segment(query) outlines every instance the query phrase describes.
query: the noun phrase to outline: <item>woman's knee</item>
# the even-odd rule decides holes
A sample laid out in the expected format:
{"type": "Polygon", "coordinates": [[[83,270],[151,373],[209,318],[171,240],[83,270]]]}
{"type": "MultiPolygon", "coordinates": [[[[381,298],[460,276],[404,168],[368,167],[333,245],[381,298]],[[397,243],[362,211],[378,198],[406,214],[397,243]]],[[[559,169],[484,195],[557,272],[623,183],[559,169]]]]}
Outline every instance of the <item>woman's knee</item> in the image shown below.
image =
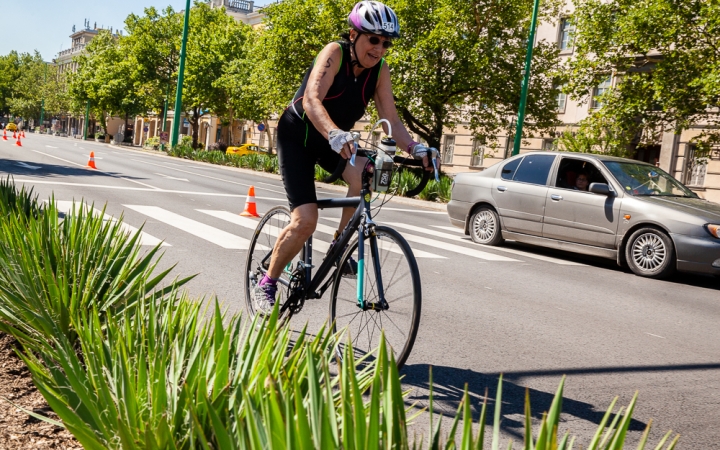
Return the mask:
{"type": "Polygon", "coordinates": [[[316,228],[318,220],[318,211],[317,204],[306,204],[298,206],[292,211],[290,228],[296,233],[306,239],[313,234],[316,228]]]}

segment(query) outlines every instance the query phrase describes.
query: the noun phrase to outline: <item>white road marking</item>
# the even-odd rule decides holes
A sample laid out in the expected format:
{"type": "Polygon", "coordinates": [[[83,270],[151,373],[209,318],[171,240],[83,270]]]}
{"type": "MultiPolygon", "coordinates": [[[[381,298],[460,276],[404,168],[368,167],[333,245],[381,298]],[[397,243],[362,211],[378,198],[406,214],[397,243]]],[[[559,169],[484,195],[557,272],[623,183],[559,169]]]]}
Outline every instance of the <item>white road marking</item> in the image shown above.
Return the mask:
{"type": "MultiPolygon", "coordinates": [[[[97,169],[87,169],[90,170],[95,170],[98,172],[105,174],[114,178],[118,178],[127,181],[139,184],[156,190],[160,189],[153,186],[134,180],[129,179],[124,177],[120,177],[97,169]]],[[[33,150],[34,152],[53,158],[75,165],[80,167],[87,168],[87,167],[81,164],[61,158],[56,156],[33,150]]]]}
{"type": "Polygon", "coordinates": [[[645,334],[647,334],[651,336],[663,339],[667,339],[663,337],[658,335],[646,332],[645,334]]]}
{"type": "Polygon", "coordinates": [[[408,212],[418,213],[431,214],[438,214],[447,215],[447,212],[437,211],[425,210],[420,208],[416,209],[392,208],[394,207],[383,206],[382,209],[385,210],[393,211],[408,212]]]}
{"type": "MultiPolygon", "coordinates": [[[[145,245],[156,246],[162,242],[161,246],[171,246],[170,244],[163,242],[159,239],[143,231],[142,231],[138,241],[140,245],[145,245]]],[[[70,201],[56,201],[58,210],[68,215],[70,215],[80,207],[81,203],[70,201]]],[[[121,227],[124,232],[132,234],[136,233],[140,230],[122,221],[121,227]]],[[[117,222],[119,221],[107,213],[102,216],[105,221],[117,222]]],[[[96,208],[92,208],[93,215],[100,216],[103,212],[96,208]]],[[[82,202],[82,207],[89,212],[90,210],[90,206],[82,202]]]]}
{"type": "MultiPolygon", "coordinates": [[[[237,182],[207,175],[200,174],[181,169],[169,167],[159,164],[152,163],[144,160],[135,160],[133,161],[142,162],[151,165],[162,167],[197,176],[220,181],[227,183],[243,186],[249,187],[254,185],[250,184],[237,182]]],[[[282,194],[284,195],[286,192],[262,187],[256,187],[256,189],[260,189],[282,194]]],[[[267,184],[265,183],[257,182],[260,184],[267,184]]]]}
{"type": "MultiPolygon", "coordinates": [[[[413,248],[413,253],[416,258],[428,258],[443,259],[447,259],[446,257],[413,248]]],[[[316,231],[334,236],[335,231],[336,233],[336,228],[332,227],[319,223],[317,223],[316,231]]],[[[394,245],[383,247],[384,248],[395,253],[402,254],[402,249],[397,246],[393,244],[394,245]]]]}
{"type": "MultiPolygon", "coordinates": [[[[485,260],[494,261],[517,262],[518,260],[513,259],[489,253],[450,244],[443,242],[410,234],[402,233],[403,237],[408,241],[417,243],[466,255],[485,260]]],[[[324,218],[327,220],[339,222],[339,219],[331,218],[324,218]]]]}
{"type": "Polygon", "coordinates": [[[464,235],[464,233],[462,229],[456,227],[450,226],[446,226],[432,225],[433,228],[441,229],[444,230],[449,231],[463,235],[464,235]]]}
{"type": "Polygon", "coordinates": [[[131,205],[123,205],[123,206],[145,215],[159,221],[167,224],[226,249],[241,250],[248,250],[250,241],[246,239],[180,215],[155,206],[131,205]]]}
{"type": "MultiPolygon", "coordinates": [[[[256,220],[226,211],[218,210],[202,210],[198,209],[197,211],[229,222],[251,230],[255,230],[260,220],[256,220]]],[[[318,239],[313,239],[313,249],[322,253],[326,253],[330,249],[330,244],[318,239]]],[[[274,227],[268,227],[264,231],[274,237],[278,235],[280,230],[274,227]]]]}
{"type": "MultiPolygon", "coordinates": [[[[232,194],[205,192],[184,191],[176,190],[168,190],[157,188],[152,189],[135,187],[121,186],[104,185],[85,183],[75,183],[52,181],[33,179],[15,179],[15,182],[19,183],[40,184],[63,185],[69,186],[86,187],[121,190],[150,192],[157,193],[169,193],[184,194],[200,196],[212,196],[223,197],[246,198],[246,194],[232,194]]],[[[264,199],[266,197],[255,197],[264,199]]]]}
{"type": "Polygon", "coordinates": [[[167,179],[176,180],[180,181],[189,182],[189,180],[185,178],[181,178],[175,177],[170,176],[159,173],[154,173],[157,175],[159,175],[167,179]]]}
{"type": "MultiPolygon", "coordinates": [[[[519,250],[502,247],[492,247],[494,250],[519,255],[523,257],[530,258],[561,265],[576,266],[585,266],[583,264],[535,254],[519,250]]],[[[430,234],[436,237],[460,242],[467,243],[472,243],[460,236],[448,234],[425,228],[397,222],[388,222],[389,225],[414,231],[423,233],[430,234]]]]}
{"type": "Polygon", "coordinates": [[[47,148],[57,149],[58,147],[51,146],[49,145],[44,146],[47,148]]]}
{"type": "Polygon", "coordinates": [[[35,166],[27,164],[23,162],[16,162],[16,164],[22,167],[27,168],[32,170],[36,170],[42,167],[39,166],[35,166]]]}

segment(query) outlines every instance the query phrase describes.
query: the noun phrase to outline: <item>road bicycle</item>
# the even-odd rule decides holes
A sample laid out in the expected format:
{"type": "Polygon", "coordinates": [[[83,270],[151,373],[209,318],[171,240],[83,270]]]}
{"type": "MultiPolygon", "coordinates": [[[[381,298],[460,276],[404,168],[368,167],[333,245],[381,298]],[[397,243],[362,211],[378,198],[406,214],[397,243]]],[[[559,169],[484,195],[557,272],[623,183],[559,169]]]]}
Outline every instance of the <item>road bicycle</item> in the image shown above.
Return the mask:
{"type": "MultiPolygon", "coordinates": [[[[395,141],[386,137],[376,149],[358,148],[359,134],[355,134],[356,155],[368,158],[362,173],[362,189],[359,197],[318,199],[318,209],[356,207],[355,212],[347,225],[327,251],[319,267],[313,265],[313,237],[308,239],[298,256],[284,268],[278,287],[279,314],[282,320],[288,320],[302,309],[305,301],[320,298],[332,286],[329,308],[329,317],[334,332],[347,327],[356,359],[364,357],[378,347],[382,331],[398,366],[402,367],[411,352],[418,331],[422,299],[420,274],[414,254],[406,240],[394,229],[373,222],[373,212],[381,207],[372,207],[372,193],[388,192],[392,177],[392,172],[401,166],[423,167],[422,160],[394,155],[395,141]],[[343,274],[343,269],[352,257],[358,264],[354,275],[343,274]]],[[[252,297],[252,290],[268,269],[273,248],[280,233],[290,222],[290,210],[285,206],[278,206],[267,212],[260,221],[253,235],[247,256],[245,275],[245,288],[247,308],[253,315],[257,313],[252,297]]],[[[408,193],[415,196],[426,186],[432,171],[424,170],[420,183],[408,193]]],[[[340,177],[347,162],[344,158],[326,182],[331,182],[340,177]]],[[[433,154],[428,156],[436,167],[438,152],[432,148],[433,154]]],[[[344,352],[341,343],[338,353],[339,359],[344,352]]]]}

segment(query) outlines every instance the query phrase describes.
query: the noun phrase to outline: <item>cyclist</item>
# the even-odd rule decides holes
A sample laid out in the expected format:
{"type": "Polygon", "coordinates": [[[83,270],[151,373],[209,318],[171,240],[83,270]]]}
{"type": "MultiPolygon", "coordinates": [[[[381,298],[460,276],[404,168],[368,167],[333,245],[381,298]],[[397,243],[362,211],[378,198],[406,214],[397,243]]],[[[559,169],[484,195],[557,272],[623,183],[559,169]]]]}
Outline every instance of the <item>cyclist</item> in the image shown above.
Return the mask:
{"type": "MultiPolygon", "coordinates": [[[[306,73],[300,88],[278,121],[277,140],[280,169],[291,212],[291,222],[280,234],[273,250],[268,272],[253,290],[253,300],[258,311],[267,313],[274,306],[278,280],[284,268],[301,249],[305,241],[314,233],[318,219],[317,199],[314,182],[316,164],[333,173],[341,158],[349,159],[354,151],[354,143],[350,129],[365,113],[369,99],[374,100],[379,116],[390,121],[398,147],[416,157],[423,157],[425,167],[432,170],[428,160],[429,148],[413,140],[399,118],[393,98],[389,69],[383,57],[399,34],[398,18],[392,9],[378,1],[361,1],[354,6],[348,17],[349,32],[342,35],[342,40],[331,43],[324,47],[306,73]]],[[[342,176],[349,186],[347,196],[359,196],[362,185],[361,174],[367,159],[358,157],[354,166],[348,164],[342,176]]],[[[344,208],[336,237],[352,217],[354,208],[344,208]]],[[[344,273],[354,274],[355,267],[342,267],[344,273]]]]}

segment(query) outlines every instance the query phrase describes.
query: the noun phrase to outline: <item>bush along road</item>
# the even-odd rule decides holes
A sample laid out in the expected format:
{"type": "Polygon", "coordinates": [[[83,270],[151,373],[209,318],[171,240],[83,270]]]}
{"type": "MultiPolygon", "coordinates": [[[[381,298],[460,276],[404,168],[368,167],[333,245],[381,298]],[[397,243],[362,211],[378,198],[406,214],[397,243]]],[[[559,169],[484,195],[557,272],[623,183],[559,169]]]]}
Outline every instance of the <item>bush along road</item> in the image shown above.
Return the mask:
{"type": "MultiPolygon", "coordinates": [[[[79,209],[62,218],[52,198],[42,203],[29,191],[17,189],[9,179],[0,183],[0,331],[17,340],[17,354],[28,368],[34,384],[58,419],[42,414],[43,408],[24,409],[29,416],[66,429],[87,449],[202,448],[303,448],[353,449],[380,448],[499,448],[502,398],[502,376],[499,380],[492,413],[487,399],[480,405],[474,405],[466,391],[448,436],[441,436],[439,420],[430,424],[426,442],[409,437],[408,416],[419,413],[406,403],[399,373],[382,340],[372,358],[358,365],[348,344],[339,367],[335,359],[337,344],[346,337],[323,329],[316,335],[292,335],[288,324],[278,324],[278,311],[264,319],[225,315],[217,301],[204,308],[202,299],[191,299],[181,289],[190,278],[166,281],[170,269],[156,274],[159,246],[142,254],[137,235],[124,234],[119,224],[79,209]],[[479,426],[473,426],[473,408],[480,407],[479,426]],[[486,435],[486,421],[494,427],[486,435]]],[[[528,395],[526,396],[524,449],[570,449],[576,440],[560,428],[564,377],[549,410],[533,428],[528,395]]],[[[613,401],[590,442],[583,449],[623,449],[638,395],[617,411],[613,401]]],[[[679,438],[668,433],[653,448],[673,449],[679,438]]],[[[637,448],[644,449],[650,429],[649,423],[637,448]]],[[[431,386],[429,408],[432,417],[433,403],[431,386]]]]}

